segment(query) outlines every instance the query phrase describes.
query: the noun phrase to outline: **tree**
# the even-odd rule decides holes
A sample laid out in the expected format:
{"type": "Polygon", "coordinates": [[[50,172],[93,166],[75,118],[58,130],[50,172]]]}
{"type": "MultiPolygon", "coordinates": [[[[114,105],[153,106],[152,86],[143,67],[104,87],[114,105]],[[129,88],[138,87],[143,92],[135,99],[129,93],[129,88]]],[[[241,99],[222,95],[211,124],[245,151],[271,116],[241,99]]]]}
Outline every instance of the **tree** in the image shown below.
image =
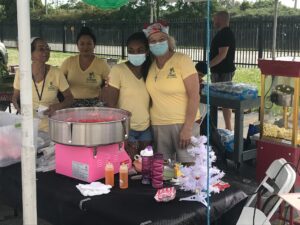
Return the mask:
{"type": "MultiPolygon", "coordinates": [[[[16,4],[16,0],[0,0],[0,5],[2,9],[2,18],[5,19],[12,20],[16,20],[17,16],[17,13],[16,8],[17,8],[16,4]]],[[[42,9],[43,8],[43,4],[42,4],[41,0],[30,0],[30,3],[31,9],[34,5],[34,10],[38,9],[42,9]]]]}
{"type": "Polygon", "coordinates": [[[253,5],[254,10],[256,7],[257,9],[264,8],[268,8],[270,7],[275,8],[273,7],[274,5],[274,0],[260,0],[256,1],[253,5]]]}
{"type": "Polygon", "coordinates": [[[244,11],[251,8],[251,6],[250,2],[246,1],[243,1],[240,6],[240,10],[243,11],[244,11]]]}
{"type": "Polygon", "coordinates": [[[235,3],[235,1],[233,0],[219,0],[219,4],[224,7],[228,9],[234,7],[235,3]]]}
{"type": "Polygon", "coordinates": [[[0,5],[2,6],[4,15],[3,16],[4,18],[9,19],[14,19],[12,18],[16,19],[17,15],[16,8],[16,0],[0,0],[0,5]]]}

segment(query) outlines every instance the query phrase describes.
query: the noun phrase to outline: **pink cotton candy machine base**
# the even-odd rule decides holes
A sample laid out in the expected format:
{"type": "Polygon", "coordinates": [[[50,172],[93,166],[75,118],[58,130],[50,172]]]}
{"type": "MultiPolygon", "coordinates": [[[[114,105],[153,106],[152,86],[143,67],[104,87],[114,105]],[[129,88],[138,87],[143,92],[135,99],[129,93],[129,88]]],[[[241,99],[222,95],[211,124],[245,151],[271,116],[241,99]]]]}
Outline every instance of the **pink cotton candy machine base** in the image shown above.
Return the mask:
{"type": "Polygon", "coordinates": [[[132,166],[130,158],[124,149],[124,144],[122,143],[120,144],[115,144],[96,147],[81,147],[64,145],[60,144],[56,144],[55,148],[56,160],[56,173],[64,175],[87,182],[92,182],[104,178],[105,174],[105,166],[107,162],[111,162],[114,166],[114,172],[118,173],[120,165],[125,162],[129,168],[132,166]]]}
{"type": "Polygon", "coordinates": [[[131,113],[127,111],[119,109],[102,107],[84,107],[80,108],[74,108],[59,110],[52,115],[49,120],[49,133],[52,140],[57,143],[55,147],[56,159],[56,172],[77,179],[88,182],[92,182],[105,177],[105,165],[110,161],[113,165],[116,174],[119,170],[120,164],[125,163],[131,168],[131,160],[124,149],[124,142],[128,137],[131,113]]]}

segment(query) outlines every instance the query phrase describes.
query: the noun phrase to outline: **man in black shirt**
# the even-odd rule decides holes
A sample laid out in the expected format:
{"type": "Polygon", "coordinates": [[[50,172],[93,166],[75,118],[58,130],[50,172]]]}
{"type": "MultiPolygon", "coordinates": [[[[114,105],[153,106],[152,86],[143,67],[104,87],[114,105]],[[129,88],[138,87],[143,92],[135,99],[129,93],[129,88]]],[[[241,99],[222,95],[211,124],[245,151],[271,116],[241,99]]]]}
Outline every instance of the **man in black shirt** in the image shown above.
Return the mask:
{"type": "MultiPolygon", "coordinates": [[[[218,82],[222,82],[231,81],[234,75],[235,69],[234,61],[235,55],[235,40],[234,35],[229,26],[230,17],[227,11],[221,11],[216,13],[213,19],[214,26],[218,32],[214,37],[211,44],[210,53],[210,58],[211,80],[213,83],[218,82]]],[[[232,131],[231,124],[231,109],[226,109],[224,108],[222,109],[225,122],[225,128],[232,131]]]]}

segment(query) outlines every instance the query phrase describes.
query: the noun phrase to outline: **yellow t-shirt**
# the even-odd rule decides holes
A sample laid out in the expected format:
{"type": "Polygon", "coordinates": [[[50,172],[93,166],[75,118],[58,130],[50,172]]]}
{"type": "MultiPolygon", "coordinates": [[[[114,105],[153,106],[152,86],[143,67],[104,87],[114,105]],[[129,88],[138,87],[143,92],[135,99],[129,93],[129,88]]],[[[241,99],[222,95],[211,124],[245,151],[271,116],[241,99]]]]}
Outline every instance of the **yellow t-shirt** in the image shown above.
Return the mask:
{"type": "MultiPolygon", "coordinates": [[[[185,122],[185,118],[187,109],[188,99],[186,90],[184,84],[183,80],[193,74],[196,74],[197,72],[193,63],[191,59],[187,55],[180,53],[174,53],[174,55],[167,61],[162,69],[158,68],[155,62],[153,62],[150,68],[147,79],[146,84],[147,89],[151,97],[152,101],[152,108],[151,106],[150,111],[151,125],[156,125],[182,124],[185,122]]],[[[198,111],[195,120],[198,120],[200,117],[200,113],[198,109],[198,111]]]]}
{"type": "MultiPolygon", "coordinates": [[[[33,104],[34,116],[36,116],[36,112],[39,108],[41,106],[48,107],[53,104],[58,103],[59,103],[57,96],[58,91],[62,92],[66,91],[69,87],[68,83],[62,73],[58,68],[51,66],[47,74],[44,83],[44,80],[38,83],[36,83],[37,91],[36,89],[34,84],[32,80],[32,92],[33,104]],[[41,95],[41,100],[40,100],[38,95],[37,90],[38,90],[40,97],[41,95]],[[43,86],[43,82],[44,84],[44,89],[42,92],[43,86]]],[[[44,116],[39,123],[39,130],[48,131],[48,116],[44,116]]],[[[16,73],[13,85],[15,89],[20,90],[20,79],[19,70],[17,70],[16,73]]]]}
{"type": "Polygon", "coordinates": [[[77,56],[72,56],[66,59],[61,66],[61,69],[64,75],[65,75],[70,86],[70,89],[75,99],[83,99],[94,98],[99,97],[101,84],[104,82],[103,79],[106,79],[110,71],[110,67],[105,60],[95,57],[92,63],[87,69],[83,71],[80,66],[79,61],[79,55],[75,55],[77,56]]]}
{"type": "Polygon", "coordinates": [[[147,129],[150,125],[149,106],[150,98],[146,88],[146,86],[143,78],[138,79],[132,72],[125,63],[124,63],[113,66],[109,75],[109,85],[118,89],[119,89],[118,109],[119,108],[126,110],[132,113],[132,116],[130,122],[130,128],[137,131],[143,131],[147,129]]]}

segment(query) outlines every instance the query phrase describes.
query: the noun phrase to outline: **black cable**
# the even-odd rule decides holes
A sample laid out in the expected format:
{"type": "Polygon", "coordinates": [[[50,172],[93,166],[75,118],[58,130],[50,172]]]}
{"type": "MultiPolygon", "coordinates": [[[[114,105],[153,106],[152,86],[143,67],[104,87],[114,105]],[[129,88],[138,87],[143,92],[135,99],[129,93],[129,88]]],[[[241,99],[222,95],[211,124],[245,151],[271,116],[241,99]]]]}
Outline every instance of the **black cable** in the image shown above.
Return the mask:
{"type": "Polygon", "coordinates": [[[259,195],[260,197],[262,192],[265,188],[264,186],[260,186],[258,190],[257,189],[258,196],[257,195],[256,200],[254,205],[253,220],[252,218],[253,225],[255,225],[255,218],[257,205],[258,201],[257,203],[258,199],[259,195]]]}
{"type": "Polygon", "coordinates": [[[284,218],[284,222],[283,225],[285,225],[286,221],[286,216],[287,218],[288,209],[292,206],[288,205],[287,204],[285,214],[283,220],[284,218]]]}
{"type": "Polygon", "coordinates": [[[264,204],[262,208],[263,213],[264,212],[268,203],[274,198],[276,197],[277,199],[273,205],[269,210],[269,211],[264,214],[269,214],[272,209],[277,203],[279,200],[279,198],[277,194],[276,195],[272,195],[269,197],[268,198],[264,204]]]}
{"type": "MultiPolygon", "coordinates": [[[[282,165],[281,167],[275,176],[272,180],[275,182],[277,177],[278,177],[283,168],[287,165],[290,165],[295,171],[297,177],[297,173],[300,177],[299,169],[300,163],[300,156],[297,163],[297,166],[296,166],[293,164],[288,162],[282,165]]],[[[262,208],[262,211],[264,211],[264,210],[267,205],[278,193],[272,195],[267,198],[262,208]]],[[[255,225],[255,217],[257,205],[257,199],[259,198],[256,198],[256,201],[254,205],[253,219],[252,220],[253,225],[255,225]]],[[[265,190],[265,187],[261,186],[260,187],[255,193],[251,194],[253,195],[263,191],[264,188],[265,190]]],[[[275,202],[271,208],[271,209],[275,206],[279,199],[275,202]]]]}
{"type": "MultiPolygon", "coordinates": [[[[267,98],[266,98],[271,89],[273,85],[274,81],[275,78],[273,76],[272,79],[270,86],[268,90],[265,94],[264,97],[265,103],[266,101],[267,98]]],[[[271,101],[271,106],[269,107],[267,107],[265,105],[265,109],[271,109],[273,107],[273,103],[271,101]]]]}
{"type": "Polygon", "coordinates": [[[252,220],[253,224],[254,225],[255,225],[255,218],[257,206],[256,207],[257,201],[256,199],[256,203],[254,207],[253,218],[253,222],[252,220]]]}

